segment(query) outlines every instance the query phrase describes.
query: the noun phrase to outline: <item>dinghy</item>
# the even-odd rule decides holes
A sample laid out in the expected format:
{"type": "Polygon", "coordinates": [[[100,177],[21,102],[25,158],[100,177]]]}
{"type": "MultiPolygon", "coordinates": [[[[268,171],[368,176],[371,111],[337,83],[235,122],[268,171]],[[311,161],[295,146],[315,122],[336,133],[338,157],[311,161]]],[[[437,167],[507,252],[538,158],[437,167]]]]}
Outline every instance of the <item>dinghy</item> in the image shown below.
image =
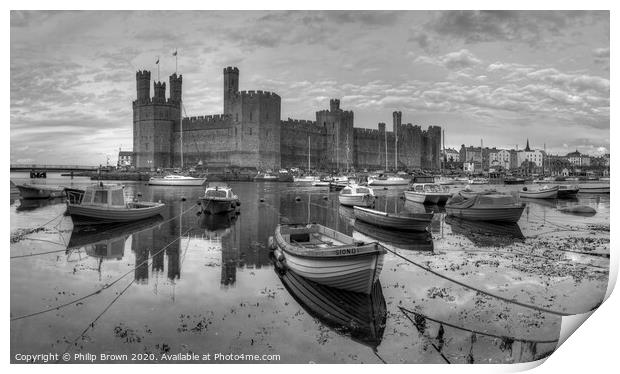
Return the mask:
{"type": "Polygon", "coordinates": [[[274,238],[270,239],[270,244],[275,250],[276,259],[282,262],[286,268],[305,278],[320,284],[349,291],[370,294],[373,286],[378,280],[383,264],[383,258],[386,250],[376,242],[366,243],[356,241],[351,237],[316,223],[307,225],[280,225],[276,227],[274,238]]]}
{"type": "Polygon", "coordinates": [[[339,194],[339,201],[341,205],[350,206],[357,206],[368,207],[374,205],[375,199],[373,189],[367,187],[356,185],[349,185],[351,186],[344,187],[339,194]]]}
{"type": "Polygon", "coordinates": [[[519,192],[519,196],[525,198],[546,199],[553,199],[557,198],[558,194],[559,188],[558,186],[549,187],[545,186],[538,189],[534,189],[525,187],[519,192]]]}
{"type": "Polygon", "coordinates": [[[410,231],[426,231],[431,222],[434,213],[403,213],[399,214],[391,213],[387,213],[371,209],[358,207],[354,207],[354,212],[356,219],[381,227],[395,230],[410,231]]]}
{"type": "Polygon", "coordinates": [[[517,222],[520,218],[526,204],[518,202],[512,195],[490,194],[488,195],[478,195],[472,198],[468,199],[458,195],[450,199],[446,204],[446,211],[447,215],[469,220],[484,221],[517,222]]]}

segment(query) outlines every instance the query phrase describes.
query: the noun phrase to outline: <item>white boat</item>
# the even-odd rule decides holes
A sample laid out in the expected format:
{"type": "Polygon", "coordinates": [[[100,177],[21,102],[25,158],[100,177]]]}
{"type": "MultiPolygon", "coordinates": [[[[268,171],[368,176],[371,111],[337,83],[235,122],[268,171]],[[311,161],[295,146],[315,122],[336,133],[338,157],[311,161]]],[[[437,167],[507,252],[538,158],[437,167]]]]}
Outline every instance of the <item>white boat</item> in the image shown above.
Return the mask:
{"type": "Polygon", "coordinates": [[[452,196],[447,187],[442,188],[440,185],[432,183],[415,183],[408,190],[404,191],[405,199],[408,200],[420,203],[435,204],[443,204],[452,196]]]}
{"type": "Polygon", "coordinates": [[[125,202],[123,190],[123,186],[119,185],[101,183],[86,188],[82,200],[78,203],[67,201],[67,210],[72,219],[75,226],[81,225],[102,224],[134,221],[158,215],[163,211],[165,204],[152,202],[125,202]]]}
{"type": "Polygon", "coordinates": [[[410,181],[401,177],[397,176],[389,176],[382,175],[375,177],[368,177],[368,186],[404,186],[408,185],[410,181]]]}
{"type": "Polygon", "coordinates": [[[294,177],[293,179],[294,183],[303,184],[307,184],[311,185],[312,183],[320,181],[320,179],[318,176],[306,175],[304,176],[298,177],[294,177]]]}
{"type": "Polygon", "coordinates": [[[199,178],[188,176],[172,174],[162,177],[151,177],[148,183],[149,185],[162,186],[201,186],[207,182],[207,178],[199,178]]]}
{"type": "Polygon", "coordinates": [[[538,189],[529,189],[525,187],[519,192],[519,196],[525,198],[548,199],[553,199],[557,198],[558,194],[559,188],[558,186],[548,187],[549,186],[544,186],[538,189]]]}
{"type": "Polygon", "coordinates": [[[236,211],[240,205],[239,197],[234,193],[230,187],[226,186],[207,186],[204,196],[199,199],[200,204],[202,208],[201,209],[203,213],[214,214],[226,213],[236,211]]]}
{"type": "Polygon", "coordinates": [[[60,197],[64,197],[64,187],[40,184],[21,184],[16,186],[20,193],[22,199],[48,199],[60,197]]]}
{"type": "Polygon", "coordinates": [[[356,185],[349,185],[351,186],[344,187],[339,194],[339,201],[341,205],[350,206],[359,206],[368,207],[373,205],[375,201],[374,191],[370,188],[362,186],[356,185]]]}
{"type": "Polygon", "coordinates": [[[284,264],[286,268],[304,278],[326,286],[362,293],[370,294],[374,284],[379,280],[379,276],[383,266],[383,260],[386,250],[376,242],[367,243],[359,242],[348,236],[319,224],[311,224],[307,225],[280,225],[276,227],[274,238],[270,240],[275,250],[275,257],[284,264]]]}
{"type": "Polygon", "coordinates": [[[592,193],[609,194],[610,192],[610,184],[592,183],[585,183],[579,185],[579,193],[592,193]]]}
{"type": "Polygon", "coordinates": [[[253,178],[255,182],[256,181],[277,181],[279,180],[278,176],[273,174],[269,171],[268,171],[264,173],[260,172],[253,178]]]}

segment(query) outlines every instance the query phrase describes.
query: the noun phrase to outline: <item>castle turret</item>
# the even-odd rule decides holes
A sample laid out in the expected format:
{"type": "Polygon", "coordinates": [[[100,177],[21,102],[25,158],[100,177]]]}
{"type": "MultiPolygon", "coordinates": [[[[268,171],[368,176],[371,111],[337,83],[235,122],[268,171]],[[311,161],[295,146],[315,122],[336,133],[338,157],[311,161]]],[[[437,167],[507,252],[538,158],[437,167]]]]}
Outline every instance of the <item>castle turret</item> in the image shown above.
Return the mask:
{"type": "Polygon", "coordinates": [[[166,86],[165,82],[154,82],[154,92],[153,101],[164,101],[165,103],[165,94],[166,86]]]}
{"type": "Polygon", "coordinates": [[[330,102],[330,111],[333,112],[340,110],[340,100],[338,99],[331,99],[330,102]]]}
{"type": "Polygon", "coordinates": [[[223,85],[224,83],[224,114],[232,114],[232,108],[234,96],[238,94],[239,90],[239,69],[236,67],[226,67],[223,72],[224,74],[223,85]]]}
{"type": "Polygon", "coordinates": [[[136,73],[137,93],[137,101],[140,102],[148,101],[150,98],[150,71],[143,70],[145,71],[139,71],[136,73]]]}
{"type": "Polygon", "coordinates": [[[174,102],[181,102],[182,96],[182,75],[178,75],[175,73],[170,76],[169,80],[170,94],[170,100],[174,102]]]}

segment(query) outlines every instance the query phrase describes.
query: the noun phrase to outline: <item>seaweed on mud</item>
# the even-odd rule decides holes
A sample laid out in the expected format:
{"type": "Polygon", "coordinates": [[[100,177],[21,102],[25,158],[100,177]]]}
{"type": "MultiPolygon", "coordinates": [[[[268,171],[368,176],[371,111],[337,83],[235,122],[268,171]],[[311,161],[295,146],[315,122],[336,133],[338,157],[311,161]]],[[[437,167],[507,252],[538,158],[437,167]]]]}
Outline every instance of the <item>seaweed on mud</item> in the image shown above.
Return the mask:
{"type": "Polygon", "coordinates": [[[452,302],[456,299],[454,296],[448,294],[448,290],[445,288],[431,287],[427,292],[427,296],[432,299],[439,298],[452,302]]]}

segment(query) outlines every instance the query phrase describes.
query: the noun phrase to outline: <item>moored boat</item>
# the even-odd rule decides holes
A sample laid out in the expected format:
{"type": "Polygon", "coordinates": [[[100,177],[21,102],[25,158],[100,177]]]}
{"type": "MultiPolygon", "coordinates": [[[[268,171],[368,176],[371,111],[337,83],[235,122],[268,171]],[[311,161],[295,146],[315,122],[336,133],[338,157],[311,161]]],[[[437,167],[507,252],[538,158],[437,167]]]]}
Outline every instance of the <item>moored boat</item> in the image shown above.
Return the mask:
{"type": "Polygon", "coordinates": [[[21,184],[16,186],[20,192],[21,198],[26,199],[44,199],[55,198],[64,196],[63,187],[59,186],[48,185],[38,184],[21,184]]]}
{"type": "Polygon", "coordinates": [[[321,179],[317,176],[310,175],[306,175],[304,176],[294,177],[292,181],[296,184],[311,185],[315,182],[321,181],[319,180],[321,179]]]}
{"type": "Polygon", "coordinates": [[[489,180],[488,178],[478,177],[469,180],[469,184],[476,185],[489,184],[489,180]]]}
{"type": "Polygon", "coordinates": [[[559,186],[557,197],[560,198],[568,198],[576,196],[579,191],[579,186],[575,185],[559,185],[558,188],[559,186]]]}
{"type": "Polygon", "coordinates": [[[446,203],[446,211],[447,215],[470,220],[485,221],[518,222],[525,207],[525,203],[520,203],[511,195],[490,194],[484,195],[480,194],[468,199],[457,194],[446,203]]]}
{"type": "Polygon", "coordinates": [[[374,191],[371,188],[357,185],[350,185],[342,189],[339,194],[339,201],[341,205],[350,206],[358,206],[369,207],[374,205],[375,201],[374,191]]]}
{"type": "Polygon", "coordinates": [[[382,244],[392,245],[402,249],[422,251],[432,251],[434,247],[433,241],[431,233],[427,231],[423,232],[418,232],[396,231],[382,228],[362,221],[356,220],[354,223],[354,228],[353,237],[356,238],[358,233],[379,241],[382,244]]]}
{"type": "Polygon", "coordinates": [[[431,222],[434,213],[402,213],[398,214],[392,213],[387,213],[372,209],[359,207],[354,207],[354,212],[356,219],[381,227],[395,230],[410,231],[426,231],[431,222]]]}
{"type": "Polygon", "coordinates": [[[408,190],[404,191],[405,199],[408,200],[425,204],[444,204],[452,195],[449,191],[448,187],[439,185],[434,183],[415,183],[408,190]]]}
{"type": "Polygon", "coordinates": [[[201,186],[207,182],[207,178],[198,178],[189,176],[172,174],[162,177],[151,177],[148,183],[149,185],[160,186],[201,186]]]}
{"type": "Polygon", "coordinates": [[[537,189],[533,189],[525,187],[519,191],[519,196],[524,198],[545,199],[553,199],[557,198],[558,194],[559,187],[557,186],[547,187],[549,186],[544,186],[537,189]]]}
{"type": "Polygon", "coordinates": [[[368,177],[368,186],[405,186],[409,184],[409,180],[401,177],[402,176],[394,176],[380,175],[376,177],[368,177]]]}
{"type": "Polygon", "coordinates": [[[275,254],[276,258],[283,263],[286,268],[307,279],[323,285],[355,292],[370,294],[374,285],[378,280],[383,264],[383,258],[386,250],[376,242],[364,243],[356,241],[351,237],[316,223],[307,225],[277,225],[271,245],[277,246],[275,254]]]}
{"type": "Polygon", "coordinates": [[[64,193],[68,201],[72,203],[80,203],[84,195],[85,190],[76,188],[69,187],[65,187],[64,189],[64,193]]]}
{"type": "Polygon", "coordinates": [[[123,186],[117,185],[101,183],[87,187],[83,196],[82,200],[78,203],[67,202],[67,210],[72,219],[75,226],[81,225],[104,224],[118,222],[127,222],[139,220],[158,215],[163,211],[165,204],[152,202],[125,202],[123,190],[123,186]]]}
{"type": "Polygon", "coordinates": [[[524,178],[516,177],[506,177],[504,180],[504,184],[509,185],[519,184],[523,184],[525,183],[525,179],[524,178]]]}
{"type": "Polygon", "coordinates": [[[498,194],[497,190],[493,189],[487,189],[479,191],[475,191],[468,188],[467,188],[458,192],[458,194],[465,198],[472,198],[476,196],[481,195],[498,194]]]}
{"type": "Polygon", "coordinates": [[[209,214],[215,214],[226,213],[237,210],[240,205],[239,197],[234,193],[230,187],[226,186],[207,186],[204,196],[199,199],[199,203],[201,206],[201,212],[209,214]]]}
{"type": "Polygon", "coordinates": [[[609,194],[610,192],[610,184],[590,183],[579,184],[579,192],[582,193],[592,193],[609,194]]]}
{"type": "Polygon", "coordinates": [[[253,179],[254,181],[261,182],[278,181],[279,177],[276,175],[271,173],[270,171],[263,172],[265,173],[259,172],[253,179]]]}

